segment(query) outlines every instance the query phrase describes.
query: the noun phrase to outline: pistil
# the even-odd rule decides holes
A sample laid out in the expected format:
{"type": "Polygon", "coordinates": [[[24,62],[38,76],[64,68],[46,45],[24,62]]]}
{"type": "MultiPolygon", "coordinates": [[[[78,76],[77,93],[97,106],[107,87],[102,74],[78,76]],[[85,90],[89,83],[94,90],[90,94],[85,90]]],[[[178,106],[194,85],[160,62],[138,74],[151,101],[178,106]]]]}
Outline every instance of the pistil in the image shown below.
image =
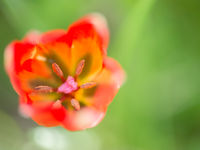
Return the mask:
{"type": "Polygon", "coordinates": [[[73,92],[77,90],[78,88],[78,84],[72,76],[68,76],[67,80],[60,86],[59,87],[57,91],[60,93],[63,93],[68,94],[73,92]]]}

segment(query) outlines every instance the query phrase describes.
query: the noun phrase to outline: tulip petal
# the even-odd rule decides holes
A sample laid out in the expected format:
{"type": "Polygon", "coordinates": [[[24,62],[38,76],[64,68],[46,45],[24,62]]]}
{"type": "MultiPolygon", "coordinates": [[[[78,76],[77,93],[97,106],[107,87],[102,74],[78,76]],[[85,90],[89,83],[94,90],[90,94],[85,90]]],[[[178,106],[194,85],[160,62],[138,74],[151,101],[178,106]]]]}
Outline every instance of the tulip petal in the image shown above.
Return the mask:
{"type": "Polygon", "coordinates": [[[33,44],[27,43],[23,43],[18,41],[14,41],[8,45],[5,50],[4,57],[4,63],[6,71],[10,78],[12,84],[15,90],[18,94],[21,93],[22,93],[22,89],[21,89],[19,80],[18,79],[17,74],[21,71],[22,71],[21,61],[24,56],[31,52],[34,46],[33,44]]]}
{"type": "Polygon", "coordinates": [[[104,57],[104,62],[103,60],[104,68],[107,70],[111,72],[113,79],[113,81],[117,87],[117,88],[121,88],[119,87],[124,83],[126,79],[126,75],[120,64],[114,59],[110,57],[104,57]]]}
{"type": "Polygon", "coordinates": [[[49,50],[45,53],[47,53],[47,57],[49,58],[49,63],[53,64],[52,63],[54,62],[57,63],[62,70],[64,74],[64,75],[66,79],[68,75],[71,74],[71,67],[72,69],[71,62],[71,51],[69,47],[66,43],[60,42],[50,42],[52,43],[45,44],[43,47],[44,50],[49,50]]]}
{"type": "Polygon", "coordinates": [[[125,79],[125,73],[118,62],[112,58],[106,57],[104,59],[104,69],[100,75],[96,78],[96,81],[98,85],[95,92],[94,97],[93,105],[97,108],[103,109],[107,107],[113,99],[114,97],[117,93],[121,85],[124,83],[125,79]]]}
{"type": "Polygon", "coordinates": [[[64,40],[71,46],[74,40],[76,40],[84,38],[91,38],[95,39],[99,46],[102,52],[102,54],[106,55],[107,51],[107,48],[109,40],[109,33],[106,20],[105,19],[103,16],[97,13],[93,13],[82,18],[72,24],[68,29],[67,35],[63,37],[63,41],[64,40]]]}
{"type": "Polygon", "coordinates": [[[41,125],[49,127],[56,126],[60,125],[61,121],[63,121],[64,120],[66,116],[66,112],[64,107],[61,104],[60,107],[56,107],[54,106],[55,102],[49,101],[37,101],[35,102],[31,100],[30,99],[27,95],[27,97],[21,97],[20,100],[20,110],[21,114],[27,116],[25,117],[30,117],[36,122],[40,125],[41,125]],[[31,101],[31,103],[26,101],[31,101]]]}
{"type": "Polygon", "coordinates": [[[85,82],[93,78],[101,71],[102,67],[102,62],[103,60],[102,55],[98,46],[94,40],[89,38],[90,39],[83,39],[78,41],[74,41],[73,44],[71,51],[71,63],[73,67],[72,67],[74,70],[73,72],[75,73],[76,66],[77,67],[81,60],[85,60],[85,64],[82,72],[79,76],[78,78],[78,82],[81,83],[85,82]]]}
{"type": "Polygon", "coordinates": [[[89,128],[91,128],[97,125],[104,117],[105,113],[104,111],[100,111],[92,107],[84,107],[77,111],[67,111],[67,116],[63,122],[62,126],[67,129],[72,131],[83,130],[89,128]]]}
{"type": "Polygon", "coordinates": [[[6,47],[4,55],[4,62],[7,73],[10,75],[14,73],[18,73],[22,69],[21,66],[21,60],[24,56],[25,55],[29,53],[31,53],[32,49],[33,49],[34,45],[30,43],[23,43],[19,41],[15,41],[11,43],[6,47]]]}

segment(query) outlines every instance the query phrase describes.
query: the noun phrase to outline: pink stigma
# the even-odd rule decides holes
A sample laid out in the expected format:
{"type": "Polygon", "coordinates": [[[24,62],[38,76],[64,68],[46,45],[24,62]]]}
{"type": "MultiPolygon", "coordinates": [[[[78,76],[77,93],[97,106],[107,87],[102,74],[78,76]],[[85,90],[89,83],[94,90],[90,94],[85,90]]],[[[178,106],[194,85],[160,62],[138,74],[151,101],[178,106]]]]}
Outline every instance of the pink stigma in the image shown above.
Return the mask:
{"type": "Polygon", "coordinates": [[[78,86],[77,81],[76,83],[74,77],[70,76],[69,75],[67,79],[60,87],[59,85],[58,92],[68,94],[72,92],[77,90],[78,88],[78,86]]]}

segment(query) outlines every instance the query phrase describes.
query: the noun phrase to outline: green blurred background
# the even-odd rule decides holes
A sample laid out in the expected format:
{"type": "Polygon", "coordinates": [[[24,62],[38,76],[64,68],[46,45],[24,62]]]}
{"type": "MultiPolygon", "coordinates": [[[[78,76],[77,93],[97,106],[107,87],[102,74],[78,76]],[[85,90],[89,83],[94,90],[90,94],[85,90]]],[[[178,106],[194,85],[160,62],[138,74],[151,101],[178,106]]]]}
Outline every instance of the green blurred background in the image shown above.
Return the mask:
{"type": "Polygon", "coordinates": [[[0,150],[111,150],[200,150],[200,39],[200,0],[83,0],[0,0],[0,76],[0,150]],[[92,12],[99,12],[106,16],[109,26],[111,34],[111,39],[108,51],[108,55],[118,60],[127,72],[127,81],[122,87],[109,108],[106,117],[97,127],[79,132],[69,132],[59,127],[53,128],[48,128],[40,127],[30,119],[26,119],[20,116],[18,112],[18,96],[14,91],[4,71],[3,62],[3,54],[5,46],[14,39],[21,39],[28,30],[35,29],[46,31],[52,29],[62,28],[66,29],[68,25],[82,16],[92,12]]]}

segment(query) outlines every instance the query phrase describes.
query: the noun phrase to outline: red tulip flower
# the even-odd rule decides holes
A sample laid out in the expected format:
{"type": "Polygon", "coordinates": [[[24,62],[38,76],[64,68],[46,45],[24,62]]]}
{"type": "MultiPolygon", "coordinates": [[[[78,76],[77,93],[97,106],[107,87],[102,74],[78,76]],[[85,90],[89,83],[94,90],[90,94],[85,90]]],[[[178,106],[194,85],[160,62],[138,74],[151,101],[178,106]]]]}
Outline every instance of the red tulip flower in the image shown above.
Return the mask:
{"type": "Polygon", "coordinates": [[[69,130],[75,131],[93,127],[97,125],[103,118],[109,105],[118,91],[124,79],[124,73],[120,65],[113,59],[106,55],[109,37],[109,34],[105,19],[100,14],[91,14],[81,19],[69,26],[68,30],[55,30],[40,34],[36,32],[30,32],[22,41],[14,41],[8,45],[5,51],[5,67],[8,75],[15,90],[18,94],[20,98],[20,112],[25,115],[31,118],[40,125],[49,127],[54,126],[62,126],[69,130]]]}

